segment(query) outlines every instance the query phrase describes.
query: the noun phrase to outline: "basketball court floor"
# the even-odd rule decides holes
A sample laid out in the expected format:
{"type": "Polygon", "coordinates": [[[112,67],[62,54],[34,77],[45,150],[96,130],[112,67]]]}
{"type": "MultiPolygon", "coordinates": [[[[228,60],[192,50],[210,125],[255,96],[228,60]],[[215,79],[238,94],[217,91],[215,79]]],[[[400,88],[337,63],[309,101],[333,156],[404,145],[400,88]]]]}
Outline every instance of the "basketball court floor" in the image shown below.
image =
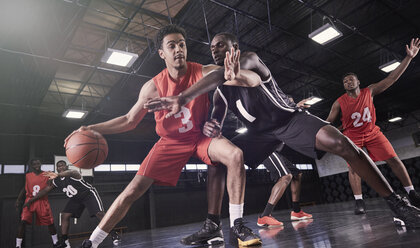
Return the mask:
{"type": "MultiPolygon", "coordinates": [[[[289,248],[300,247],[326,248],[331,247],[347,247],[352,248],[359,247],[374,248],[383,247],[420,248],[420,230],[401,228],[393,224],[393,218],[391,212],[387,207],[385,201],[380,198],[366,199],[367,215],[353,215],[353,201],[340,203],[304,207],[304,211],[313,214],[314,219],[304,221],[290,222],[290,210],[275,211],[273,215],[284,223],[284,227],[270,229],[260,228],[256,225],[257,214],[245,216],[248,226],[261,236],[264,245],[255,247],[285,247],[289,248]]],[[[122,234],[122,243],[116,247],[138,247],[157,248],[188,247],[180,244],[178,240],[201,227],[202,223],[193,223],[190,224],[122,234]]],[[[229,239],[228,219],[223,219],[223,231],[227,243],[229,239]]],[[[107,238],[100,247],[113,248],[111,240],[107,238]]],[[[72,247],[78,247],[82,240],[72,240],[72,247]]],[[[212,247],[222,248],[235,247],[226,243],[226,244],[212,247]]]]}

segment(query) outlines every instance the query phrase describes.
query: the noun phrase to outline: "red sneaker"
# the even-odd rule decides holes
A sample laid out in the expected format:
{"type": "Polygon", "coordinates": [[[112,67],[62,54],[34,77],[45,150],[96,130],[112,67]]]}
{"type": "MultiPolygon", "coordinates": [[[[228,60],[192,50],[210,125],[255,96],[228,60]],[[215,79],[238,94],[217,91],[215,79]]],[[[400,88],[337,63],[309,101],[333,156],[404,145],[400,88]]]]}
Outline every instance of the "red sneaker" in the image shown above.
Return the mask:
{"type": "Polygon", "coordinates": [[[271,216],[266,216],[260,217],[258,218],[257,225],[261,227],[276,227],[283,226],[283,223],[277,220],[273,217],[270,215],[271,216]]]}
{"type": "Polygon", "coordinates": [[[292,222],[294,220],[298,220],[311,219],[312,217],[312,215],[304,212],[301,209],[301,211],[297,213],[293,211],[291,211],[291,218],[292,222]]]}

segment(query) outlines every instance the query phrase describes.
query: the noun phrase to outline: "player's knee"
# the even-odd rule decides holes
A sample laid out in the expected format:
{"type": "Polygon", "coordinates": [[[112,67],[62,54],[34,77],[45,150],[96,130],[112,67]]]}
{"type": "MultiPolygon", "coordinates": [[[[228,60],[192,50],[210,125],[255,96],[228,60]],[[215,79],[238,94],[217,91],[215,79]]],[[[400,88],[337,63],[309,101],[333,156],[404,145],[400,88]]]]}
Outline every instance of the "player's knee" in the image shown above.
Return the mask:
{"type": "Polygon", "coordinates": [[[243,163],[243,153],[241,149],[236,147],[234,148],[233,148],[230,154],[231,161],[236,164],[241,164],[242,167],[243,163]]]}
{"type": "Polygon", "coordinates": [[[140,197],[140,193],[136,189],[132,188],[126,188],[122,194],[122,201],[125,203],[131,203],[135,201],[140,197]]]}
{"type": "Polygon", "coordinates": [[[288,174],[286,175],[285,175],[282,177],[284,181],[288,184],[290,183],[293,177],[293,175],[292,174],[288,174]]]}

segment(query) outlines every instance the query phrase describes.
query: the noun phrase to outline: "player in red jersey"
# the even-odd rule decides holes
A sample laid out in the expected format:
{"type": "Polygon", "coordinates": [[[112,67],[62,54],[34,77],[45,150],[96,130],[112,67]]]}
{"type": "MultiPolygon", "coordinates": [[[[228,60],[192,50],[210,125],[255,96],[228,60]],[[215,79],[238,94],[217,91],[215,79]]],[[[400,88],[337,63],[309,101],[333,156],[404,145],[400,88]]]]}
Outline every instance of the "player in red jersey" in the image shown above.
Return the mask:
{"type": "MultiPolygon", "coordinates": [[[[343,133],[355,143],[360,148],[366,148],[373,161],[385,161],[391,168],[394,173],[402,183],[409,196],[411,203],[420,208],[420,195],[415,191],[407,171],[404,165],[398,157],[390,143],[380,130],[380,128],[375,124],[376,120],[375,108],[373,102],[373,97],[381,93],[394,84],[407,68],[413,58],[417,55],[420,45],[420,40],[417,38],[411,40],[410,46],[406,45],[406,51],[407,55],[398,67],[384,79],[378,83],[372,84],[365,88],[360,89],[360,82],[356,74],[352,73],[348,73],[343,76],[343,83],[346,93],[337,99],[333,104],[329,115],[327,121],[332,122],[336,120],[341,112],[341,117],[343,133]]],[[[356,200],[355,209],[355,214],[365,214],[365,206],[362,196],[361,179],[349,165],[349,181],[356,200]]]]}
{"type": "MultiPolygon", "coordinates": [[[[54,225],[52,211],[48,200],[48,196],[45,196],[40,199],[28,207],[23,207],[21,217],[21,221],[18,228],[18,232],[16,240],[16,247],[21,247],[26,225],[28,224],[32,224],[33,214],[36,213],[36,225],[47,225],[53,241],[54,247],[58,247],[58,242],[57,233],[56,229],[54,225]]],[[[26,174],[26,178],[25,187],[21,191],[17,199],[16,204],[17,210],[21,204],[26,191],[26,196],[25,203],[31,200],[35,196],[39,193],[39,191],[47,187],[49,184],[48,178],[42,175],[41,164],[40,159],[33,159],[30,161],[30,165],[33,171],[26,174]]]]}
{"type": "MultiPolygon", "coordinates": [[[[203,94],[185,106],[173,116],[168,117],[166,112],[155,112],[156,131],[160,138],[143,161],[137,174],[123,192],[119,195],[92,234],[89,240],[83,242],[82,247],[97,247],[114,227],[125,215],[134,201],[144,194],[149,187],[154,183],[158,184],[175,186],[182,169],[191,156],[198,157],[207,164],[221,163],[227,166],[227,181],[230,203],[230,214],[231,222],[235,222],[235,226],[237,231],[236,235],[240,236],[244,243],[251,245],[261,243],[260,238],[244,225],[242,219],[245,184],[245,172],[242,151],[225,138],[210,138],[203,135],[201,129],[206,120],[209,107],[209,100],[207,94],[203,94]]],[[[185,30],[174,25],[170,25],[161,29],[157,35],[156,44],[159,48],[159,55],[165,62],[166,68],[143,86],[139,94],[138,100],[127,114],[102,123],[79,128],[79,130],[91,129],[104,134],[120,133],[134,129],[148,112],[144,105],[151,98],[176,95],[189,88],[206,75],[207,80],[224,80],[224,70],[214,65],[206,66],[186,61],[187,54],[185,30]]],[[[220,243],[223,240],[213,240],[220,243]]]]}

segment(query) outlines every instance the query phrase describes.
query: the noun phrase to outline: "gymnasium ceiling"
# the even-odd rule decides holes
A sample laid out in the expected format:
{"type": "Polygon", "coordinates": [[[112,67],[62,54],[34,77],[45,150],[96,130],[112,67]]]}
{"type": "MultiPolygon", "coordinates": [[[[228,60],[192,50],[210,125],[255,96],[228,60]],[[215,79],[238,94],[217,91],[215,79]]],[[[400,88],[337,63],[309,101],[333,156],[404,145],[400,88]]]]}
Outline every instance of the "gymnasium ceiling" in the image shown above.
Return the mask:
{"type": "MultiPolygon", "coordinates": [[[[420,2],[415,0],[363,0],[355,1],[333,0],[164,0],[24,0],[8,1],[2,0],[0,14],[0,106],[2,135],[14,134],[25,135],[54,133],[62,136],[81,125],[103,121],[126,113],[134,103],[143,84],[165,67],[157,55],[153,43],[153,39],[158,29],[170,23],[179,24],[187,30],[188,60],[207,64],[212,62],[209,46],[210,37],[219,32],[226,31],[238,34],[241,50],[256,51],[270,69],[282,90],[297,100],[313,95],[323,97],[323,101],[313,106],[311,112],[323,118],[327,116],[330,108],[335,99],[344,93],[340,75],[352,71],[359,75],[362,87],[379,81],[388,75],[379,70],[378,66],[390,59],[402,59],[405,55],[405,46],[412,37],[420,36],[420,2]],[[140,56],[131,68],[113,66],[100,61],[107,47],[136,53],[140,56]],[[327,22],[333,22],[344,35],[340,38],[322,47],[307,37],[309,33],[327,22]],[[90,114],[82,121],[67,120],[60,116],[68,108],[88,110],[90,114]],[[55,131],[62,125],[62,132],[55,131]]],[[[420,55],[412,63],[396,85],[374,99],[379,123],[384,129],[417,122],[419,118],[420,66],[420,55]],[[393,114],[403,115],[405,121],[395,124],[386,123],[388,116],[393,114]]],[[[155,140],[153,115],[149,114],[143,122],[129,135],[121,136],[151,142],[155,140]]],[[[224,134],[231,135],[239,124],[230,116],[224,134]]]]}

